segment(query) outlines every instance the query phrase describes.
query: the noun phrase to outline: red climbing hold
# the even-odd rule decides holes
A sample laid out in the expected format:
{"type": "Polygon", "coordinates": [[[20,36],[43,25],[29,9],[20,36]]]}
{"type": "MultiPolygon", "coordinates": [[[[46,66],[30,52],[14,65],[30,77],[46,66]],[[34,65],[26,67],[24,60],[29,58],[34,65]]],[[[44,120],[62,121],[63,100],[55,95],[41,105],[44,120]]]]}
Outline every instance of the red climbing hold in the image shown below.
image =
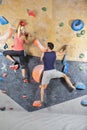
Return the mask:
{"type": "Polygon", "coordinates": [[[27,96],[25,95],[23,95],[22,98],[27,98],[27,96]]]}
{"type": "Polygon", "coordinates": [[[7,77],[7,73],[3,73],[2,77],[3,75],[3,77],[7,77]]]}
{"type": "Polygon", "coordinates": [[[32,10],[27,9],[28,15],[31,16],[35,17],[36,15],[34,11],[32,10]]]}
{"type": "Polygon", "coordinates": [[[22,20],[18,23],[22,26],[25,26],[26,25],[26,21],[22,20]]]}
{"type": "Polygon", "coordinates": [[[13,108],[11,107],[8,109],[13,110],[13,108]]]}

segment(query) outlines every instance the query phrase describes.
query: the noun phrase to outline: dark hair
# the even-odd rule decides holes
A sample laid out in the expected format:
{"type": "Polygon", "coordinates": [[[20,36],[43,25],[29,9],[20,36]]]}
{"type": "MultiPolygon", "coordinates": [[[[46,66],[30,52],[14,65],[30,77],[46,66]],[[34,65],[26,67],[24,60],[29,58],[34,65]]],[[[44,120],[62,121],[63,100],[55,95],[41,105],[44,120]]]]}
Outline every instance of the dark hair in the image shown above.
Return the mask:
{"type": "Polygon", "coordinates": [[[54,44],[50,42],[47,43],[49,48],[52,50],[54,48],[54,44]]]}

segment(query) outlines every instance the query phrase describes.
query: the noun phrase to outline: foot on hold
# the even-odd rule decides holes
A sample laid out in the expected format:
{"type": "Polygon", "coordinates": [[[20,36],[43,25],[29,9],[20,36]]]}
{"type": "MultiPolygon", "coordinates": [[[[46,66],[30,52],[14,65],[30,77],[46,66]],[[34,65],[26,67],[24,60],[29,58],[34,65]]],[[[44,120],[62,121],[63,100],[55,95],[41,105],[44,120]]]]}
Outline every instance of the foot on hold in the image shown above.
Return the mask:
{"type": "Polygon", "coordinates": [[[29,82],[27,78],[23,78],[23,82],[26,83],[28,83],[29,82]]]}
{"type": "Polygon", "coordinates": [[[20,67],[17,65],[12,65],[8,67],[12,70],[16,70],[20,67]]]}
{"type": "Polygon", "coordinates": [[[10,69],[15,70],[19,69],[19,67],[20,67],[18,62],[14,62],[16,63],[11,63],[13,64],[9,66],[10,69]]]}
{"type": "Polygon", "coordinates": [[[34,101],[33,104],[34,107],[41,107],[42,106],[42,102],[40,101],[34,101]]]}

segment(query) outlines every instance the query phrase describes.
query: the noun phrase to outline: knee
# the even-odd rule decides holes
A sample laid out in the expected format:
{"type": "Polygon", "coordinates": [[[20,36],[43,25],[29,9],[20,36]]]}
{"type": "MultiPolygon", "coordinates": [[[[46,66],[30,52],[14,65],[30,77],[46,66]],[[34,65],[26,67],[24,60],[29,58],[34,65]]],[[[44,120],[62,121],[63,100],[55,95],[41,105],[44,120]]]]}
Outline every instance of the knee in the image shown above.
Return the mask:
{"type": "Polygon", "coordinates": [[[43,89],[45,90],[47,87],[47,85],[43,85],[39,87],[43,89]]]}
{"type": "Polygon", "coordinates": [[[63,76],[64,79],[68,78],[64,73],[63,76]]]}

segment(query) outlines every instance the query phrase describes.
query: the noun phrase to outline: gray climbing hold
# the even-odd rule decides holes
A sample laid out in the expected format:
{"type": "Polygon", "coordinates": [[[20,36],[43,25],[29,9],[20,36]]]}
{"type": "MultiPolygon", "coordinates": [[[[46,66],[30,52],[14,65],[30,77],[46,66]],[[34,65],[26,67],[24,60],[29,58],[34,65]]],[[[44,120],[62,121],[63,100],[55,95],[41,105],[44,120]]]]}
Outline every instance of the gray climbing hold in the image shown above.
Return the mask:
{"type": "Polygon", "coordinates": [[[79,70],[82,71],[83,71],[83,67],[81,66],[79,66],[79,70]]]}
{"type": "Polygon", "coordinates": [[[87,99],[83,99],[82,101],[81,99],[81,105],[86,106],[87,106],[87,99]]]}

